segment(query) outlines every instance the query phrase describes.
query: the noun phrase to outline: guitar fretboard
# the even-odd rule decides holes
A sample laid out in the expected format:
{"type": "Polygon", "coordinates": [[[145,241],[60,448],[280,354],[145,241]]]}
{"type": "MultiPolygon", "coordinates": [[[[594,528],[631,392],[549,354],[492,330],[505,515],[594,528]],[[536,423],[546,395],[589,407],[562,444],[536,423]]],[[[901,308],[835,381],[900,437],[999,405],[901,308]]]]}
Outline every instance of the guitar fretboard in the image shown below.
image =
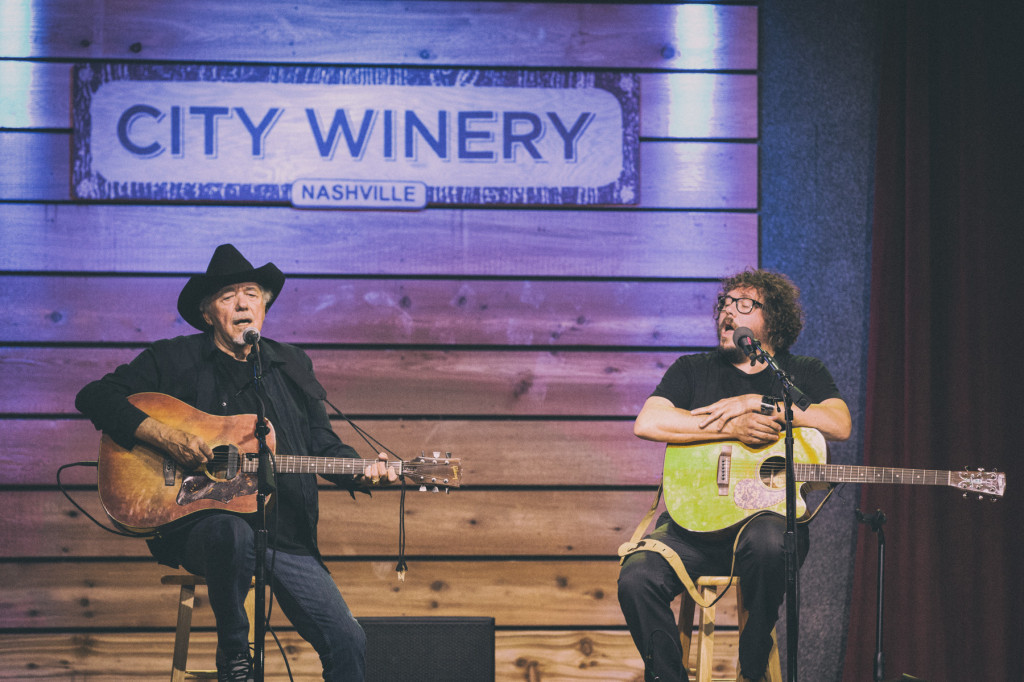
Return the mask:
{"type": "Polygon", "coordinates": [[[909,484],[932,485],[951,485],[950,471],[845,465],[837,464],[803,464],[795,463],[794,470],[797,480],[809,482],[832,482],[909,484]]]}
{"type": "MultiPolygon", "coordinates": [[[[346,474],[362,474],[365,467],[377,461],[358,458],[337,458],[278,454],[274,456],[277,473],[346,474]]],[[[258,459],[245,457],[242,461],[242,471],[246,473],[256,473],[258,469],[258,459]]],[[[403,472],[403,461],[389,461],[387,465],[395,467],[400,476],[403,472]]]]}

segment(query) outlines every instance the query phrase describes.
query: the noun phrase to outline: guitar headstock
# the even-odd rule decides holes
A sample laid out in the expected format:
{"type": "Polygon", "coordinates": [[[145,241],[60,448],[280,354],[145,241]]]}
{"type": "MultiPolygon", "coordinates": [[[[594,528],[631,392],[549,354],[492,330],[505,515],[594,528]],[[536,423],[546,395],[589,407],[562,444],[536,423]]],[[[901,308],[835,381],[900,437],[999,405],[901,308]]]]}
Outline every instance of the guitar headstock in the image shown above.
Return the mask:
{"type": "Polygon", "coordinates": [[[987,497],[997,499],[1003,496],[1006,484],[1005,473],[980,469],[976,471],[969,470],[952,472],[951,485],[963,491],[966,498],[969,493],[977,493],[980,499],[987,497]]]}
{"type": "Polygon", "coordinates": [[[422,455],[402,464],[402,476],[408,483],[420,486],[420,490],[430,490],[434,492],[444,489],[446,493],[452,488],[461,487],[461,460],[457,458],[452,458],[450,453],[433,452],[431,456],[422,455]]]}

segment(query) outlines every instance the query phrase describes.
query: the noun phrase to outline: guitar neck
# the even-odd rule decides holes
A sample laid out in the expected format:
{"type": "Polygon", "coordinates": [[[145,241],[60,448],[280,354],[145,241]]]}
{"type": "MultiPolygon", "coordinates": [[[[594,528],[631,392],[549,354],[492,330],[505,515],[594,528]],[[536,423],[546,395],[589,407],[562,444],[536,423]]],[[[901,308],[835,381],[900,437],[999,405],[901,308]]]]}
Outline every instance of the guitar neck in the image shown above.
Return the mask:
{"type": "MultiPolygon", "coordinates": [[[[376,461],[357,458],[339,458],[275,454],[274,459],[276,473],[310,473],[331,475],[336,474],[362,474],[366,466],[376,461]]],[[[257,473],[258,467],[258,458],[245,456],[242,460],[241,470],[245,473],[257,473]]],[[[398,461],[393,462],[389,461],[388,465],[396,468],[399,475],[403,474],[403,466],[404,462],[398,461]]]]}
{"type": "Polygon", "coordinates": [[[959,472],[935,470],[843,465],[839,464],[806,464],[794,463],[794,471],[797,480],[806,482],[915,484],[922,485],[947,485],[956,486],[961,476],[972,474],[966,471],[959,472]]]}

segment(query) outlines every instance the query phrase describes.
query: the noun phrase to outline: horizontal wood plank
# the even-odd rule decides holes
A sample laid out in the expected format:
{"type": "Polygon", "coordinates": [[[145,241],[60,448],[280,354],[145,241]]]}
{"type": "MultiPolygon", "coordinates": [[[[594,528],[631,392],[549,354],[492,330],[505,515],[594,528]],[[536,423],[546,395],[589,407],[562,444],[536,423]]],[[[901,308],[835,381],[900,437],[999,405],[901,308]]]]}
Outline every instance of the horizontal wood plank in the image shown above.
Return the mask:
{"type": "MultiPolygon", "coordinates": [[[[616,581],[619,569],[617,559],[594,561],[556,559],[541,561],[411,561],[404,583],[396,577],[394,561],[330,561],[326,562],[354,615],[361,617],[494,617],[497,626],[620,627],[625,623],[618,605],[616,581]]],[[[174,628],[178,590],[160,585],[159,576],[173,571],[152,561],[124,563],[96,562],[52,563],[0,563],[0,575],[4,580],[5,628],[24,630],[47,628],[174,628]]],[[[214,623],[204,589],[197,589],[198,608],[193,619],[196,627],[212,627],[214,623]]]]}
{"type": "MultiPolygon", "coordinates": [[[[753,209],[757,207],[757,146],[749,143],[717,142],[678,142],[663,141],[640,143],[640,195],[638,208],[717,209],[753,209]]],[[[0,132],[0,156],[8,161],[0,169],[0,201],[72,201],[70,134],[59,132],[0,132]]]]}
{"type": "MultiPolygon", "coordinates": [[[[622,490],[588,489],[580,490],[475,490],[467,488],[446,494],[421,493],[412,487],[406,501],[407,553],[411,556],[591,556],[614,557],[619,544],[627,540],[654,499],[654,489],[622,490]]],[[[149,556],[144,541],[112,535],[94,526],[59,492],[52,490],[8,490],[0,494],[0,511],[6,522],[0,526],[0,558],[149,556]]],[[[400,493],[396,488],[375,491],[372,497],[359,493],[354,500],[340,489],[321,490],[319,545],[325,556],[397,556],[400,493]]],[[[95,490],[76,490],[72,494],[81,507],[102,521],[106,521],[95,490]]]]}
{"type": "MultiPolygon", "coordinates": [[[[174,637],[167,632],[96,632],[68,634],[0,634],[0,657],[5,661],[0,680],[48,680],[79,677],[95,682],[122,682],[126,680],[165,680],[169,671],[174,637]]],[[[635,682],[642,673],[643,664],[628,633],[621,630],[497,630],[495,634],[495,682],[507,682],[569,680],[611,682],[635,682]]],[[[277,631],[288,657],[288,663],[296,679],[311,679],[320,675],[320,664],[311,646],[294,633],[279,626],[277,631]]],[[[715,634],[715,677],[732,678],[735,674],[738,639],[735,631],[724,627],[715,634]]],[[[216,644],[215,633],[199,630],[192,633],[189,650],[190,667],[213,666],[216,644]]],[[[265,662],[266,680],[283,682],[288,679],[281,653],[268,637],[265,662]]],[[[397,638],[389,641],[400,648],[406,643],[397,638]]]]}
{"type": "MultiPolygon", "coordinates": [[[[316,279],[292,278],[274,303],[263,332],[269,337],[297,344],[326,344],[534,346],[707,346],[715,344],[716,329],[711,313],[719,287],[716,282],[613,282],[368,279],[316,279]]],[[[181,333],[183,323],[175,312],[177,297],[186,282],[186,277],[0,276],[0,299],[18,303],[0,310],[0,342],[85,342],[144,343],[181,333]],[[154,305],[126,305],[129,299],[150,301],[154,305]]]]}
{"type": "Polygon", "coordinates": [[[649,138],[704,138],[753,139],[758,137],[758,76],[745,74],[686,73],[680,74],[646,73],[641,75],[641,136],[649,138]]]}
{"type": "Polygon", "coordinates": [[[483,2],[411,2],[360,0],[341,4],[309,0],[284,4],[228,1],[181,0],[171,5],[140,4],[129,0],[50,0],[41,9],[26,0],[12,0],[5,16],[4,56],[67,59],[123,59],[380,64],[443,66],[478,66],[750,70],[757,67],[757,10],[756,6],[705,5],[661,5],[483,2]]]}
{"type": "MultiPolygon", "coordinates": [[[[541,561],[411,561],[405,582],[397,580],[393,561],[327,561],[327,565],[356,617],[494,617],[497,627],[564,626],[621,627],[625,624],[618,605],[616,583],[619,569],[617,559],[594,561],[553,559],[541,561]]],[[[160,576],[176,571],[152,562],[85,562],[51,563],[32,562],[0,564],[0,574],[5,582],[5,617],[3,629],[28,631],[49,628],[129,628],[174,629],[178,591],[174,586],[160,586],[160,576]]],[[[197,589],[193,627],[208,628],[215,626],[204,586],[197,589]]],[[[717,607],[717,622],[722,628],[735,627],[737,620],[734,596],[726,595],[717,607]]],[[[287,628],[286,619],[278,614],[279,624],[287,628]]],[[[678,601],[672,606],[678,612],[678,601]]]]}
{"type": "MultiPolygon", "coordinates": [[[[359,425],[403,459],[434,451],[447,452],[461,459],[465,486],[469,487],[522,485],[607,486],[657,485],[662,473],[664,446],[634,437],[631,420],[610,421],[396,420],[380,420],[360,420],[359,425]]],[[[4,433],[4,446],[0,451],[0,478],[6,486],[54,485],[58,465],[96,459],[100,436],[86,419],[11,419],[0,422],[4,433]]],[[[95,467],[67,468],[61,478],[65,484],[96,485],[97,479],[95,467]]],[[[351,444],[366,458],[374,453],[348,425],[337,420],[333,426],[344,442],[351,444]]]]}
{"type": "MultiPolygon", "coordinates": [[[[367,415],[521,415],[634,417],[678,353],[666,352],[347,350],[311,350],[310,354],[318,377],[333,402],[348,413],[367,415]]],[[[0,396],[0,413],[21,414],[35,413],[74,414],[74,396],[87,383],[136,356],[137,349],[91,349],[86,352],[72,352],[64,348],[0,347],[0,372],[5,378],[5,390],[0,396]]]]}
{"type": "Polygon", "coordinates": [[[612,277],[637,278],[721,278],[758,263],[758,219],[757,214],[643,211],[431,210],[422,212],[302,211],[278,207],[235,207],[0,204],[0,270],[147,273],[202,273],[216,246],[230,240],[256,265],[272,260],[288,274],[612,277]]]}
{"type": "MultiPolygon", "coordinates": [[[[99,632],[79,634],[0,634],[0,657],[7,663],[0,673],[0,680],[46,680],[81,677],[93,682],[122,682],[126,680],[165,680],[170,666],[173,638],[170,633],[99,632]]],[[[495,633],[495,682],[562,680],[635,682],[642,673],[642,662],[628,633],[620,630],[585,630],[499,631],[495,633]]],[[[288,656],[288,663],[296,679],[311,679],[320,675],[320,665],[311,646],[291,631],[277,629],[288,656]]],[[[734,678],[738,643],[735,631],[724,629],[715,635],[715,677],[734,678]]],[[[213,666],[216,643],[214,633],[199,630],[193,633],[190,643],[190,667],[213,666]]],[[[289,680],[280,652],[267,638],[265,680],[282,681],[289,680]]],[[[401,639],[394,639],[396,648],[406,645],[401,639]]]]}
{"type": "MultiPolygon", "coordinates": [[[[643,138],[756,138],[758,134],[757,119],[757,75],[722,73],[641,73],[640,133],[643,138]]],[[[0,91],[6,94],[0,101],[0,129],[72,128],[71,95],[71,64],[54,62],[9,61],[0,63],[0,91]]]]}

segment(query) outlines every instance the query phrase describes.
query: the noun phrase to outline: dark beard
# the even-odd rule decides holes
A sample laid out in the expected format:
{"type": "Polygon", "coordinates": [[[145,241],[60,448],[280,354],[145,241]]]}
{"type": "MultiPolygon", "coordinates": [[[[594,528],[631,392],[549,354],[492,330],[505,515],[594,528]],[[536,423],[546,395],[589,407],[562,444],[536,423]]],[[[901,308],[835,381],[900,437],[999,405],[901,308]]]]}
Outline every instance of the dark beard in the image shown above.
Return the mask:
{"type": "Polygon", "coordinates": [[[717,349],[718,354],[722,359],[730,364],[740,364],[749,360],[742,350],[735,346],[729,349],[725,349],[720,346],[717,349]]]}

